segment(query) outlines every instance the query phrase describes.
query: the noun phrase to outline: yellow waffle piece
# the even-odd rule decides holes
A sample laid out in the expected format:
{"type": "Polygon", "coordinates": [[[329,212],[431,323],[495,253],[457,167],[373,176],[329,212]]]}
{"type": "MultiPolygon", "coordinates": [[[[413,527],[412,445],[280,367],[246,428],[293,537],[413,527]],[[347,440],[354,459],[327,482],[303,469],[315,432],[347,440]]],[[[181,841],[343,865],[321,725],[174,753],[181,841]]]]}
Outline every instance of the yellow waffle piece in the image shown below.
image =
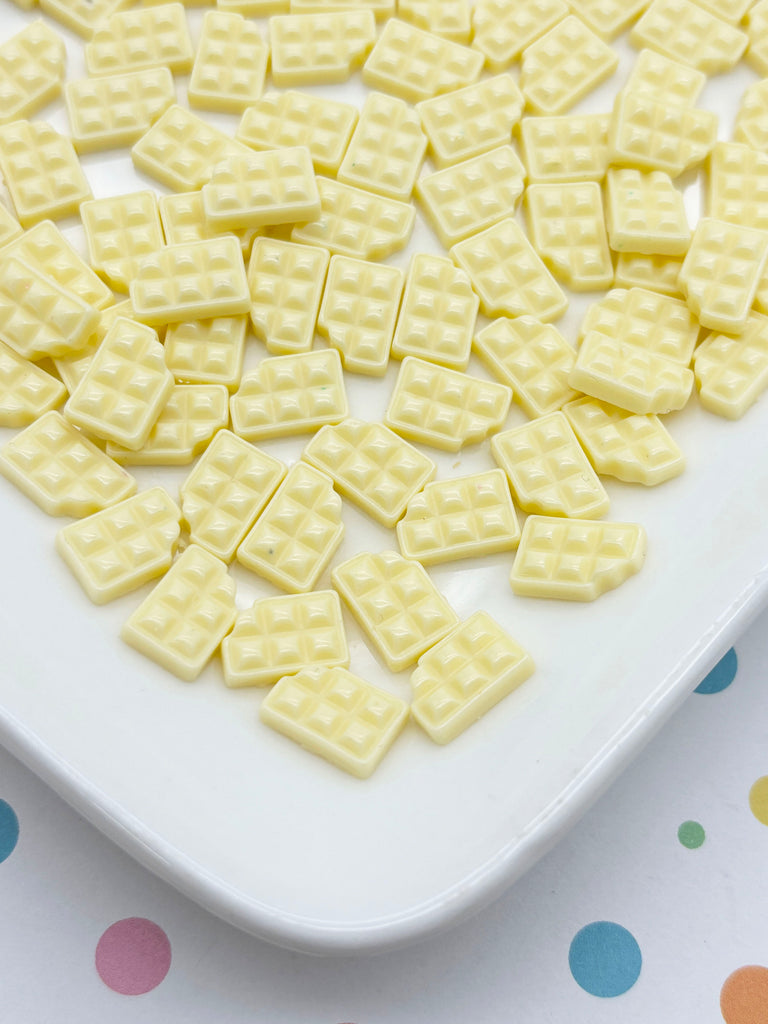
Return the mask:
{"type": "MultiPolygon", "coordinates": [[[[206,221],[201,190],[192,192],[176,193],[159,197],[159,211],[167,245],[181,245],[218,237],[221,233],[206,221]]],[[[244,258],[249,258],[254,239],[258,233],[258,229],[247,229],[234,233],[239,239],[244,258]]]]}
{"type": "Polygon", "coordinates": [[[291,241],[325,247],[332,253],[361,259],[382,260],[407,245],[413,229],[415,214],[411,204],[382,197],[324,177],[318,177],[317,182],[321,203],[321,214],[317,220],[293,228],[291,241]]]}
{"type": "Polygon", "coordinates": [[[164,239],[155,192],[147,190],[83,203],[80,210],[89,250],[91,264],[116,291],[127,292],[141,260],[164,246],[164,239]]]}
{"type": "Polygon", "coordinates": [[[192,681],[197,678],[231,628],[236,616],[235,585],[222,561],[196,545],[190,545],[123,626],[121,637],[125,642],[183,680],[192,681]]]}
{"type": "Polygon", "coordinates": [[[469,0],[398,0],[398,16],[420,28],[457,43],[469,44],[472,33],[471,10],[469,0]]]}
{"type": "Polygon", "coordinates": [[[335,350],[330,349],[264,359],[256,369],[243,376],[239,391],[230,399],[233,431],[249,441],[313,432],[323,425],[339,423],[348,415],[348,409],[340,358],[335,350]]]}
{"type": "Polygon", "coordinates": [[[710,75],[730,70],[740,59],[747,46],[747,35],[690,0],[653,0],[651,6],[634,27],[629,38],[636,47],[647,47],[710,75]]]}
{"type": "Polygon", "coordinates": [[[163,350],[154,330],[131,320],[118,318],[104,339],[65,408],[65,415],[73,423],[97,436],[133,450],[142,448],[173,389],[173,378],[165,366],[163,350]]]}
{"type": "Polygon", "coordinates": [[[512,590],[521,596],[583,601],[592,601],[607,591],[616,588],[642,568],[647,548],[647,539],[643,527],[637,524],[583,520],[565,520],[553,517],[529,516],[525,524],[511,575],[512,590]]]}
{"type": "Polygon", "coordinates": [[[680,297],[682,293],[677,283],[683,257],[671,257],[630,253],[620,253],[616,264],[615,277],[615,286],[624,288],[639,287],[655,290],[660,293],[674,297],[680,297]]]}
{"type": "Polygon", "coordinates": [[[549,30],[546,34],[523,51],[520,87],[528,105],[534,113],[551,116],[563,114],[614,73],[618,65],[618,55],[579,19],[571,14],[549,30]]]}
{"type": "Polygon", "coordinates": [[[237,550],[237,559],[249,569],[285,590],[295,593],[307,593],[313,589],[342,540],[344,527],[341,517],[341,500],[334,490],[329,478],[304,462],[298,462],[291,468],[275,494],[237,550]]]}
{"type": "Polygon", "coordinates": [[[466,271],[479,298],[481,311],[488,317],[529,315],[546,322],[559,318],[567,307],[568,301],[559,286],[533,248],[521,227],[513,219],[507,219],[481,233],[455,245],[451,250],[451,255],[458,266],[466,271]]]}
{"type": "Polygon", "coordinates": [[[306,147],[299,146],[231,157],[216,167],[209,181],[202,189],[204,211],[207,222],[219,232],[271,225],[311,221],[320,215],[320,201],[310,154],[306,147]]]}
{"type": "Polygon", "coordinates": [[[358,123],[338,172],[338,180],[394,199],[409,200],[426,151],[427,140],[422,130],[419,114],[403,101],[381,93],[370,93],[367,97],[358,123]]]}
{"type": "Polygon", "coordinates": [[[436,474],[436,467],[431,460],[382,424],[349,419],[338,425],[323,427],[308,443],[302,454],[303,459],[329,476],[341,494],[349,499],[386,527],[394,527],[403,514],[409,501],[436,474]]]}
{"type": "Polygon", "coordinates": [[[344,82],[365,60],[374,43],[375,35],[375,23],[372,11],[365,9],[338,13],[307,14],[271,17],[269,25],[271,42],[271,73],[273,82],[280,88],[308,84],[344,82]]]}
{"type": "Polygon", "coordinates": [[[0,95],[2,99],[2,109],[0,113],[0,124],[9,123],[32,114],[59,95],[65,74],[66,62],[66,52],[63,40],[41,19],[28,25],[0,46],[0,95]]]}
{"type": "Polygon", "coordinates": [[[229,422],[229,392],[223,385],[204,384],[200,385],[174,385],[167,401],[154,424],[147,439],[140,449],[133,450],[108,442],[106,448],[107,454],[120,464],[131,465],[188,465],[208,446],[213,436],[229,422]]]}
{"type": "Polygon", "coordinates": [[[685,302],[644,289],[633,288],[628,290],[615,289],[590,307],[582,323],[580,338],[592,331],[600,333],[679,363],[688,367],[698,337],[699,327],[698,321],[685,302]]]}
{"type": "Polygon", "coordinates": [[[393,341],[391,353],[394,357],[416,356],[453,369],[465,370],[469,361],[473,331],[479,303],[465,272],[454,265],[450,259],[424,254],[417,254],[412,259],[408,273],[402,305],[393,341]]]}
{"type": "Polygon", "coordinates": [[[506,418],[511,398],[510,388],[429,363],[413,357],[404,360],[383,422],[400,435],[447,451],[456,452],[466,445],[478,443],[500,428],[506,418]]]}
{"type": "Polygon", "coordinates": [[[681,474],[685,467],[685,457],[657,416],[634,414],[589,397],[583,397],[567,404],[563,410],[581,444],[598,473],[632,483],[654,486],[681,474]]]}
{"type": "Polygon", "coordinates": [[[318,329],[339,352],[346,371],[373,376],[383,376],[386,370],[405,277],[399,268],[376,264],[341,256],[332,256],[317,324],[318,329]]]}
{"type": "Polygon", "coordinates": [[[65,93],[73,144],[79,154],[133,145],[177,99],[172,76],[167,67],[123,74],[81,79],[67,83],[65,93]]]}
{"type": "Polygon", "coordinates": [[[645,173],[631,168],[611,168],[608,173],[606,189],[606,221],[611,248],[616,252],[628,252],[642,254],[682,255],[687,251],[691,237],[682,196],[666,173],[659,171],[645,173]]]}
{"type": "Polygon", "coordinates": [[[652,49],[642,49],[636,58],[625,87],[627,92],[644,94],[676,106],[692,106],[696,102],[706,83],[706,75],[690,66],[672,59],[652,49]]]}
{"type": "Polygon", "coordinates": [[[322,174],[335,175],[341,163],[358,119],[358,111],[354,106],[292,90],[282,92],[267,92],[244,112],[236,136],[239,141],[257,150],[304,145],[309,149],[316,171],[322,174]]]}
{"type": "Polygon", "coordinates": [[[529,183],[550,183],[588,181],[602,181],[608,166],[608,128],[611,116],[605,113],[579,116],[545,117],[525,117],[520,124],[520,137],[522,153],[529,183]]]}
{"type": "Polygon", "coordinates": [[[594,32],[607,42],[630,27],[649,6],[650,0],[569,0],[569,4],[573,12],[594,32]]]}
{"type": "Polygon", "coordinates": [[[81,168],[71,142],[46,123],[20,120],[0,127],[0,168],[11,196],[17,216],[22,226],[29,227],[45,219],[56,219],[77,213],[80,203],[92,197],[90,186],[81,168]]]}
{"type": "Polygon", "coordinates": [[[290,12],[294,14],[329,13],[356,11],[363,9],[371,10],[377,20],[383,20],[395,14],[396,0],[290,0],[290,12]]]}
{"type": "Polygon", "coordinates": [[[168,328],[164,347],[166,364],[177,382],[191,384],[220,384],[234,391],[239,384],[242,375],[247,319],[242,317],[225,317],[176,323],[168,328]]]}
{"type": "Polygon", "coordinates": [[[398,544],[404,557],[429,565],[504,552],[515,548],[519,540],[520,530],[505,475],[500,469],[429,484],[409,502],[405,515],[397,525],[398,544]]]}
{"type": "Polygon", "coordinates": [[[66,397],[67,389],[61,382],[34,364],[18,355],[11,349],[0,343],[0,427],[23,427],[33,422],[39,416],[60,405],[66,397]]]}
{"type": "Polygon", "coordinates": [[[737,337],[715,333],[706,338],[697,349],[694,361],[694,370],[701,403],[709,411],[733,420],[741,418],[768,387],[768,318],[752,312],[742,334],[737,337]]]}
{"type": "Polygon", "coordinates": [[[136,491],[136,480],[113,461],[54,410],[45,414],[0,448],[0,473],[50,516],[86,516],[121,501],[136,491]]]}
{"type": "Polygon", "coordinates": [[[609,157],[612,163],[641,169],[666,171],[673,178],[704,159],[716,143],[718,116],[710,111],[671,105],[666,101],[645,94],[626,91],[619,94],[615,104],[608,135],[609,157]]]}
{"type": "Polygon", "coordinates": [[[754,149],[764,152],[768,150],[768,81],[762,80],[750,86],[744,91],[734,125],[734,141],[750,146],[754,149]]]}
{"type": "Polygon", "coordinates": [[[608,512],[609,498],[588,460],[563,412],[556,411],[521,426],[495,435],[491,441],[491,451],[497,463],[506,473],[517,504],[526,512],[554,516],[600,518],[608,512]]]}
{"type": "Polygon", "coordinates": [[[332,573],[333,584],[391,671],[398,672],[407,668],[458,624],[457,616],[419,562],[403,558],[399,553],[388,551],[377,554],[363,553],[335,567],[332,573]]]}
{"type": "Polygon", "coordinates": [[[227,430],[220,430],[181,487],[182,512],[192,540],[226,562],[231,561],[238,547],[286,474],[286,468],[283,464],[227,430]]]}
{"type": "Polygon", "coordinates": [[[482,54],[398,19],[391,19],[386,24],[363,68],[363,80],[369,87],[393,94],[408,102],[415,103],[469,85],[479,78],[483,62],[482,54]]]}
{"type": "Polygon", "coordinates": [[[768,0],[761,0],[748,11],[747,18],[748,46],[746,53],[746,60],[760,76],[768,76],[768,0]]]}
{"type": "Polygon", "coordinates": [[[239,241],[232,235],[185,245],[168,246],[141,260],[130,286],[131,301],[138,317],[143,321],[152,325],[243,314],[250,310],[250,295],[239,241]]]}
{"type": "Polygon", "coordinates": [[[40,7],[47,14],[85,39],[90,39],[99,25],[116,12],[130,6],[130,0],[40,0],[40,7]]]}
{"type": "Polygon", "coordinates": [[[473,345],[475,352],[498,380],[512,388],[513,398],[530,418],[537,418],[558,409],[577,395],[568,384],[568,376],[575,362],[576,352],[557,329],[525,315],[516,319],[500,318],[481,330],[475,337],[473,345]]]}
{"type": "Polygon", "coordinates": [[[747,13],[748,9],[754,4],[754,0],[693,0],[694,3],[722,19],[736,25],[740,23],[747,13]]]}
{"type": "Polygon", "coordinates": [[[18,222],[2,203],[0,206],[0,249],[17,238],[22,235],[23,230],[18,222]]]}
{"type": "Polygon", "coordinates": [[[258,27],[238,14],[219,11],[208,11],[205,15],[200,39],[188,88],[189,104],[198,108],[233,113],[241,113],[262,94],[269,53],[269,47],[258,27]]]}
{"type": "Polygon", "coordinates": [[[180,510],[163,488],[155,487],[63,528],[56,535],[56,548],[92,602],[101,605],[130,592],[161,575],[170,567],[180,532],[180,510]]]}
{"type": "Polygon", "coordinates": [[[734,143],[718,142],[710,155],[709,172],[709,185],[707,207],[709,216],[736,225],[743,225],[762,230],[768,229],[768,155],[755,151],[749,146],[734,143]]]}
{"type": "Polygon", "coordinates": [[[476,0],[472,16],[474,32],[473,46],[484,55],[486,65],[494,72],[502,71],[521,55],[524,50],[569,14],[568,5],[562,0],[476,0]]]}
{"type": "Polygon", "coordinates": [[[97,27],[85,48],[85,58],[89,74],[93,76],[167,66],[172,72],[181,74],[191,71],[194,53],[188,29],[184,6],[178,2],[117,12],[97,27]]]}
{"type": "Polygon", "coordinates": [[[697,224],[689,250],[680,272],[679,280],[689,305],[703,326],[737,335],[743,331],[768,258],[768,232],[704,217],[697,224]]]}
{"type": "Polygon", "coordinates": [[[247,610],[239,614],[234,628],[222,644],[222,660],[225,682],[229,687],[270,686],[284,676],[296,673],[308,668],[349,667],[350,659],[338,594],[330,590],[322,590],[308,594],[289,595],[258,600],[247,610]]]}
{"type": "Polygon", "coordinates": [[[405,725],[409,712],[408,705],[401,699],[366,682],[342,668],[308,669],[280,680],[261,704],[260,717],[267,725],[291,739],[308,751],[361,779],[370,777],[405,725]]]}
{"type": "Polygon", "coordinates": [[[608,243],[600,185],[594,182],[570,184],[533,184],[526,190],[524,204],[533,247],[555,276],[574,291],[593,291],[610,287],[613,282],[613,268],[608,243]]]}
{"type": "Polygon", "coordinates": [[[133,312],[127,300],[100,312],[100,319],[95,332],[91,335],[83,348],[63,356],[52,358],[57,373],[64,383],[69,394],[73,392],[84,375],[104,337],[118,316],[124,316],[129,319],[133,319],[133,312]]]}
{"type": "Polygon", "coordinates": [[[290,0],[216,0],[217,6],[220,10],[238,13],[252,17],[266,17],[276,14],[288,13],[290,6],[290,0]]]}
{"type": "Polygon", "coordinates": [[[509,142],[513,128],[520,118],[524,104],[524,100],[514,79],[508,74],[502,74],[441,96],[419,103],[417,109],[429,142],[430,154],[438,168],[444,168],[479,155],[509,142]]]}
{"type": "Polygon", "coordinates": [[[511,145],[505,145],[471,159],[420,178],[414,190],[427,218],[443,245],[447,248],[513,214],[524,188],[525,170],[511,145]]]}
{"type": "Polygon", "coordinates": [[[592,330],[582,341],[575,365],[569,376],[569,383],[574,389],[626,410],[640,414],[664,414],[684,407],[690,396],[693,384],[693,373],[680,363],[622,340],[621,336],[611,337],[592,330]]]}
{"type": "Polygon", "coordinates": [[[312,346],[316,322],[329,260],[328,253],[322,249],[269,238],[259,238],[254,242],[248,269],[248,280],[251,292],[250,318],[255,332],[265,343],[269,352],[280,355],[309,352],[312,346]]]}

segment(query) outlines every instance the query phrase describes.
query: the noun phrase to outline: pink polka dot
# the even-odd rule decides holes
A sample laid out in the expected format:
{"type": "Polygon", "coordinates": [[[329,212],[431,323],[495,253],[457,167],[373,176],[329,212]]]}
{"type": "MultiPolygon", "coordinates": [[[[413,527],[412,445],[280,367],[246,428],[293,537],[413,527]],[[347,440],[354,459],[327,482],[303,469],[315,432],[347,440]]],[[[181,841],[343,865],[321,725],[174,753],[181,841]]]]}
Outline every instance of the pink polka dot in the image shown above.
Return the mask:
{"type": "Polygon", "coordinates": [[[167,935],[158,925],[147,919],[135,917],[114,922],[102,935],[97,945],[95,955],[95,966],[103,982],[113,991],[127,995],[138,995],[151,991],[163,981],[168,972],[171,962],[171,947],[167,935]]]}

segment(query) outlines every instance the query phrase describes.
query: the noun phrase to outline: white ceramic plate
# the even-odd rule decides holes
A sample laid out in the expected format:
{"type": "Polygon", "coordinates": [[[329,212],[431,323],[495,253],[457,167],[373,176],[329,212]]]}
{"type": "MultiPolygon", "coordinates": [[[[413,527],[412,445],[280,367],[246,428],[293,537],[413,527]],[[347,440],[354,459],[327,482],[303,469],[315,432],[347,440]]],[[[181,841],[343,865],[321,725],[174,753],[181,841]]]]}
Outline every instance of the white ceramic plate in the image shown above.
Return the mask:
{"type": "MultiPolygon", "coordinates": [[[[610,518],[643,522],[650,541],[645,569],[618,590],[589,605],[518,599],[509,590],[510,556],[438,567],[431,574],[461,617],[486,607],[531,651],[539,668],[530,681],[450,746],[437,747],[410,725],[372,779],[362,784],[301,750],[257,721],[261,691],[228,691],[214,663],[194,685],[180,683],[116,639],[122,623],[150,588],[99,609],[91,606],[53,549],[59,526],[0,478],[0,643],[0,739],[79,811],[150,869],[221,917],[272,942],[317,953],[374,950],[416,939],[479,908],[523,873],[590,804],[692,689],[765,601],[768,590],[768,464],[763,454],[768,428],[768,401],[761,402],[738,424],[707,415],[693,402],[666,422],[689,459],[684,476],[652,490],[605,481],[612,503],[610,518]]],[[[125,151],[83,160],[97,198],[152,184],[135,174],[125,151]]],[[[360,550],[396,547],[394,536],[345,503],[346,536],[337,562],[360,550]]],[[[755,76],[744,67],[709,84],[702,103],[724,115],[720,136],[727,139],[738,95],[755,76]]],[[[357,626],[345,612],[355,671],[407,698],[408,674],[392,678],[368,651],[357,626]]],[[[382,415],[396,367],[383,382],[347,376],[352,414],[368,418],[382,415]]],[[[493,466],[487,444],[438,459],[441,478],[493,466]]],[[[629,70],[632,53],[621,39],[622,68],[582,109],[606,110],[629,70]]],[[[240,606],[275,590],[237,567],[240,606]]],[[[30,19],[7,1],[0,0],[0,38],[8,37],[30,19]]],[[[174,490],[187,471],[139,471],[140,486],[161,481],[174,490]]],[[[572,340],[588,299],[580,298],[559,325],[572,340]]],[[[304,442],[300,439],[264,446],[281,457],[296,460],[304,442]]],[[[71,76],[82,75],[82,44],[68,34],[71,76]]],[[[419,223],[410,250],[438,248],[427,228],[419,223]]],[[[362,100],[360,77],[328,94],[362,100]]],[[[60,103],[39,114],[66,131],[66,116],[60,103]]],[[[685,194],[692,218],[698,214],[698,186],[691,177],[685,194]]],[[[67,236],[85,252],[79,224],[63,223],[67,236]]],[[[249,360],[261,359],[262,347],[251,340],[249,360]]],[[[193,31],[199,30],[200,11],[191,11],[193,31]]],[[[525,419],[513,408],[508,426],[525,419]]],[[[217,121],[233,132],[236,118],[217,121]]],[[[406,266],[407,252],[392,261],[406,266]]]]}

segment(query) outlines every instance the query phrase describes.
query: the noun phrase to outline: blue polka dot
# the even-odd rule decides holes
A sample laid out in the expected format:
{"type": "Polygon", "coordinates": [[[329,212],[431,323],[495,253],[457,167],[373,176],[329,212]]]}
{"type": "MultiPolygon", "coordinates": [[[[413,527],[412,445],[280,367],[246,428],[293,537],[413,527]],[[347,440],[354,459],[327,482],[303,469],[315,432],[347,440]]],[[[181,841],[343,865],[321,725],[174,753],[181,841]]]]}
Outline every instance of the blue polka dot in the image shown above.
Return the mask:
{"type": "Polygon", "coordinates": [[[719,693],[728,687],[733,681],[736,675],[738,664],[737,656],[735,651],[732,647],[716,666],[705,678],[694,692],[707,695],[719,693]]]}
{"type": "Polygon", "coordinates": [[[629,931],[616,923],[600,921],[592,923],[581,929],[572,940],[569,953],[569,966],[574,979],[588,993],[602,998],[613,997],[623,994],[635,984],[641,971],[642,957],[638,943],[629,931]]]}
{"type": "Polygon", "coordinates": [[[5,800],[0,800],[0,863],[8,858],[14,850],[18,840],[19,834],[19,823],[16,814],[11,806],[5,800]]]}

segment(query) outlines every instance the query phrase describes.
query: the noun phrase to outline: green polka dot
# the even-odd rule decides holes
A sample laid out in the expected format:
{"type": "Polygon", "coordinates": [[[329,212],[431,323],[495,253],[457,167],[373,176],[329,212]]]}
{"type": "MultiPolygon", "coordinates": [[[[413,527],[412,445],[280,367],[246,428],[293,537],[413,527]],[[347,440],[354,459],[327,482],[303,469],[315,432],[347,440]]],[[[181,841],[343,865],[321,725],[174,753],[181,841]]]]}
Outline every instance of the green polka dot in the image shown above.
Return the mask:
{"type": "Polygon", "coordinates": [[[683,846],[689,849],[696,849],[702,846],[706,838],[705,831],[701,824],[695,821],[686,821],[679,826],[678,833],[678,839],[683,846]]]}

